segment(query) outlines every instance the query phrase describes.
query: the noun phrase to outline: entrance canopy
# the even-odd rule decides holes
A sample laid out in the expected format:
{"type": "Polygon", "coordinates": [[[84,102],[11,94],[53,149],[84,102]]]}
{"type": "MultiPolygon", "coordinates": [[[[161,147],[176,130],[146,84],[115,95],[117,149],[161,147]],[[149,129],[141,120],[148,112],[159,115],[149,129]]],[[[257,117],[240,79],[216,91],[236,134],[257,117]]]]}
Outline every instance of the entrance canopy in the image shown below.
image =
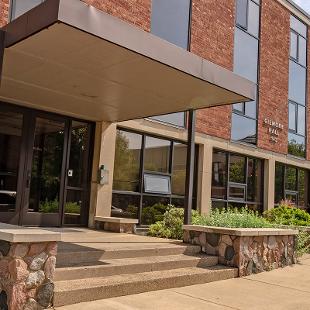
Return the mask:
{"type": "Polygon", "coordinates": [[[90,120],[115,122],[169,113],[233,103],[255,99],[255,84],[231,72],[129,24],[102,12],[78,0],[48,0],[15,20],[2,29],[5,33],[3,66],[0,93],[0,100],[90,120]]]}

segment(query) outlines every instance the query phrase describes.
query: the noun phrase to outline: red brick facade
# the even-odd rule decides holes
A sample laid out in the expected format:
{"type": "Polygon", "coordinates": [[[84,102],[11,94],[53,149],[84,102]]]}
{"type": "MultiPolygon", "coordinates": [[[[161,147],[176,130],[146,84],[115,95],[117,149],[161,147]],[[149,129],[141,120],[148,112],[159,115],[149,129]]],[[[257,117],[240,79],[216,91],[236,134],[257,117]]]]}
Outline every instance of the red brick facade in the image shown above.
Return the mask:
{"type": "Polygon", "coordinates": [[[260,67],[259,111],[258,125],[258,147],[265,149],[286,154],[288,145],[288,90],[289,68],[290,26],[290,12],[277,2],[269,0],[263,0],[261,10],[262,17],[261,22],[260,67]],[[280,135],[277,143],[270,142],[270,137],[267,126],[263,126],[264,118],[268,118],[284,125],[284,129],[280,131],[280,135]]]}
{"type": "Polygon", "coordinates": [[[307,45],[308,50],[307,61],[308,65],[307,76],[307,115],[307,141],[306,139],[307,144],[306,159],[309,160],[310,160],[310,64],[310,27],[308,30],[308,47],[307,45]]]}
{"type": "Polygon", "coordinates": [[[150,31],[151,4],[151,0],[90,0],[83,0],[84,2],[112,15],[137,26],[141,28],[146,31],[150,31]]]}
{"type": "Polygon", "coordinates": [[[5,26],[3,25],[7,24],[9,15],[9,4],[10,0],[1,0],[0,5],[0,27],[5,26]]]}
{"type": "MultiPolygon", "coordinates": [[[[191,49],[192,52],[202,57],[228,69],[233,71],[233,57],[235,13],[235,0],[227,0],[223,1],[213,0],[193,0],[192,5],[191,49]]],[[[197,131],[229,140],[231,129],[231,106],[226,106],[197,111],[197,131]]]]}

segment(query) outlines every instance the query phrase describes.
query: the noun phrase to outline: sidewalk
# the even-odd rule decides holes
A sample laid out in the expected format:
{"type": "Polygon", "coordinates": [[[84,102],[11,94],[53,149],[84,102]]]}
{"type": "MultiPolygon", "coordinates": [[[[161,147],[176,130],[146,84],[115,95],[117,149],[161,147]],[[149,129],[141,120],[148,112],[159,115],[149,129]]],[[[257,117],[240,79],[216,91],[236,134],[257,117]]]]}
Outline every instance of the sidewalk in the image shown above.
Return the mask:
{"type": "Polygon", "coordinates": [[[57,308],[57,310],[78,310],[82,309],[91,310],[155,310],[159,309],[180,310],[199,310],[203,309],[212,310],[227,310],[231,309],[240,310],[310,310],[310,255],[306,255],[303,259],[300,264],[290,267],[247,277],[234,279],[206,284],[152,292],[102,300],[57,308]]]}

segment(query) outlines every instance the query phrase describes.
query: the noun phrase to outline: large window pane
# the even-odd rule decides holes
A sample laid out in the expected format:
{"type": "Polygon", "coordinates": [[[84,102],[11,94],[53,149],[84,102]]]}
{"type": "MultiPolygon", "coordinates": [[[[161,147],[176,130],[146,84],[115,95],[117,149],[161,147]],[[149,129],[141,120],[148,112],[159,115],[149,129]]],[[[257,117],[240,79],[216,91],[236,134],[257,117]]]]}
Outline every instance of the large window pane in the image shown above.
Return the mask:
{"type": "Polygon", "coordinates": [[[169,160],[170,156],[171,142],[167,140],[164,140],[147,136],[145,146],[145,165],[144,169],[148,171],[152,171],[164,173],[169,173],[169,160]]]}
{"type": "Polygon", "coordinates": [[[284,192],[283,194],[284,186],[283,182],[284,180],[284,167],[282,164],[276,163],[275,170],[275,203],[278,204],[284,197],[284,192]]]}
{"type": "Polygon", "coordinates": [[[291,31],[290,38],[290,56],[295,59],[297,60],[298,56],[298,35],[294,32],[291,31]]]}
{"type": "Polygon", "coordinates": [[[235,27],[235,37],[234,60],[234,72],[256,83],[257,83],[257,70],[258,48],[258,40],[252,37],[245,32],[235,27]]]}
{"type": "Polygon", "coordinates": [[[262,160],[250,158],[248,160],[248,169],[247,174],[248,172],[247,181],[247,201],[260,202],[261,202],[262,194],[263,174],[262,170],[263,172],[262,160]]]}
{"type": "Polygon", "coordinates": [[[227,195],[226,196],[227,176],[227,153],[223,152],[216,151],[213,153],[212,172],[212,197],[215,198],[225,199],[227,195]]]}
{"type": "Polygon", "coordinates": [[[237,0],[236,11],[236,22],[237,24],[245,29],[247,29],[248,13],[247,9],[248,5],[248,0],[237,0]]]}
{"type": "Polygon", "coordinates": [[[285,189],[291,191],[297,191],[297,169],[293,167],[286,167],[285,178],[285,189]]]}
{"type": "Polygon", "coordinates": [[[18,17],[31,9],[45,1],[43,0],[12,0],[12,19],[14,19],[18,17]]]}
{"type": "Polygon", "coordinates": [[[19,166],[19,161],[21,141],[23,118],[22,114],[11,112],[1,112],[0,113],[0,212],[14,212],[15,210],[17,187],[17,181],[19,166]]]}
{"type": "Polygon", "coordinates": [[[113,188],[114,190],[131,191],[139,191],[140,158],[142,142],[142,136],[134,133],[123,131],[117,130],[116,142],[115,157],[114,169],[113,188]]]}
{"type": "Polygon", "coordinates": [[[232,154],[230,155],[229,166],[229,182],[237,183],[241,183],[244,184],[245,182],[245,170],[246,158],[243,156],[241,156],[232,154]]]}
{"type": "Polygon", "coordinates": [[[305,133],[305,123],[306,119],[305,112],[305,107],[298,105],[298,117],[297,122],[298,124],[297,129],[297,133],[303,135],[304,137],[305,133]]]}
{"type": "Polygon", "coordinates": [[[294,155],[300,157],[305,157],[305,137],[300,136],[293,133],[288,133],[288,150],[289,154],[294,155]]]}
{"type": "Polygon", "coordinates": [[[232,140],[246,143],[255,144],[256,144],[256,120],[250,119],[233,113],[232,116],[232,140]]]}
{"type": "Polygon", "coordinates": [[[297,123],[296,125],[296,104],[290,102],[289,105],[289,129],[294,131],[295,133],[297,129],[296,127],[297,123]]]}
{"type": "Polygon", "coordinates": [[[188,45],[189,25],[190,0],[152,0],[151,27],[151,32],[156,35],[170,42],[183,48],[187,49],[188,45]]]}
{"type": "Polygon", "coordinates": [[[252,101],[250,102],[246,102],[245,105],[245,115],[250,117],[255,118],[257,117],[257,108],[256,101],[252,101]]]}
{"type": "Polygon", "coordinates": [[[306,69],[299,65],[294,62],[294,61],[290,60],[289,71],[289,99],[301,104],[305,105],[306,83],[306,69]]]}
{"type": "Polygon", "coordinates": [[[299,53],[298,62],[304,66],[308,65],[307,64],[307,42],[303,37],[299,36],[299,50],[298,48],[299,53]]]}
{"type": "Polygon", "coordinates": [[[150,117],[150,119],[151,119],[168,124],[174,125],[175,126],[184,128],[185,126],[185,112],[181,112],[177,113],[174,113],[165,115],[150,117]]]}
{"type": "Polygon", "coordinates": [[[290,21],[290,27],[296,31],[298,33],[304,36],[305,37],[307,37],[307,26],[303,23],[293,16],[291,14],[290,21]]]}
{"type": "Polygon", "coordinates": [[[133,195],[127,195],[117,194],[113,193],[112,199],[111,216],[113,217],[132,218],[137,219],[138,217],[138,211],[140,203],[140,197],[138,194],[137,196],[133,195]]]}
{"type": "Polygon", "coordinates": [[[172,194],[179,195],[185,195],[185,189],[186,169],[187,147],[188,146],[180,143],[174,143],[173,159],[172,176],[172,194]]]}
{"type": "Polygon", "coordinates": [[[259,6],[253,2],[251,1],[249,1],[248,24],[248,32],[256,37],[260,36],[259,35],[259,6]]]}

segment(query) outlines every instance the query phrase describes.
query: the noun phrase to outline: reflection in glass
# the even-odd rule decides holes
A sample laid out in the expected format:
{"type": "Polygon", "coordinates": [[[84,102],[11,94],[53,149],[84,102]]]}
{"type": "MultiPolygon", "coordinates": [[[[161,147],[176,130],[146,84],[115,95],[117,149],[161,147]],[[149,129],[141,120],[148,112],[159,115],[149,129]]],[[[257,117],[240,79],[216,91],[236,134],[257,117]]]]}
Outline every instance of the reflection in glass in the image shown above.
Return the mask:
{"type": "Polygon", "coordinates": [[[298,33],[305,37],[307,37],[307,26],[299,20],[295,18],[295,17],[291,15],[290,18],[290,27],[298,33]]]}
{"type": "Polygon", "coordinates": [[[229,188],[229,198],[232,199],[237,200],[241,200],[245,201],[246,197],[245,196],[245,186],[230,185],[229,188]]]}
{"type": "Polygon", "coordinates": [[[299,53],[298,58],[298,62],[304,66],[308,65],[307,64],[307,42],[304,38],[299,36],[299,47],[298,51],[299,53]]]}
{"type": "Polygon", "coordinates": [[[286,190],[295,191],[297,190],[297,170],[296,168],[287,166],[286,168],[285,175],[285,188],[286,190]]]}
{"type": "Polygon", "coordinates": [[[66,201],[64,207],[64,224],[67,225],[80,225],[82,224],[82,220],[81,215],[83,203],[83,191],[75,190],[67,190],[66,199],[66,201]]]}
{"type": "Polygon", "coordinates": [[[305,196],[306,178],[306,174],[305,170],[299,169],[298,172],[298,206],[304,208],[308,205],[305,204],[305,196]]]}
{"type": "Polygon", "coordinates": [[[187,147],[187,145],[179,143],[174,143],[173,159],[172,176],[172,194],[179,195],[185,195],[185,189],[186,169],[187,147]]]}
{"type": "Polygon", "coordinates": [[[190,0],[152,0],[151,27],[151,33],[152,33],[172,43],[185,49],[188,47],[189,26],[190,4],[190,0]]]}
{"type": "Polygon", "coordinates": [[[246,158],[244,156],[234,155],[236,154],[232,154],[230,155],[229,166],[229,182],[245,184],[245,171],[246,165],[245,167],[246,162],[246,158]]]}
{"type": "Polygon", "coordinates": [[[291,102],[289,104],[289,129],[295,131],[296,131],[296,104],[295,104],[291,102]]]}
{"type": "Polygon", "coordinates": [[[236,5],[236,21],[238,25],[247,30],[248,12],[247,10],[248,0],[237,0],[236,5]]]}
{"type": "Polygon", "coordinates": [[[234,72],[256,83],[257,83],[257,70],[258,48],[258,40],[252,37],[245,32],[235,27],[235,37],[234,60],[234,72]]]}
{"type": "Polygon", "coordinates": [[[298,117],[297,124],[298,122],[297,133],[304,136],[305,136],[305,124],[306,118],[305,111],[305,107],[303,106],[298,105],[298,117]]]}
{"type": "Polygon", "coordinates": [[[43,2],[45,1],[43,0],[12,0],[12,16],[11,14],[12,20],[16,18],[35,7],[36,6],[37,6],[43,2]]]}
{"type": "Polygon", "coordinates": [[[138,219],[138,212],[140,201],[140,196],[128,195],[124,195],[113,193],[112,200],[111,215],[112,217],[131,218],[138,219]]]}
{"type": "Polygon", "coordinates": [[[276,163],[275,168],[275,201],[273,201],[277,204],[284,198],[283,195],[283,190],[284,172],[284,167],[282,164],[278,163],[276,163]]]}
{"type": "Polygon", "coordinates": [[[212,197],[214,198],[218,198],[225,199],[226,197],[227,172],[227,156],[225,152],[220,152],[216,151],[213,153],[212,174],[212,197]]]}
{"type": "Polygon", "coordinates": [[[248,27],[247,31],[256,37],[260,36],[259,35],[259,6],[251,1],[248,1],[248,27]]]}
{"type": "Polygon", "coordinates": [[[87,180],[87,173],[86,173],[88,165],[88,150],[89,132],[89,128],[88,124],[76,121],[72,121],[71,139],[70,154],[69,165],[69,169],[72,173],[72,175],[68,177],[68,186],[73,187],[82,187],[86,184],[87,180]]]}
{"type": "Polygon", "coordinates": [[[165,115],[150,117],[150,119],[156,120],[164,123],[173,125],[179,127],[185,128],[185,112],[180,112],[178,113],[173,113],[165,115]]]}
{"type": "Polygon", "coordinates": [[[115,155],[114,171],[113,184],[113,189],[116,190],[131,191],[138,192],[140,184],[139,180],[140,166],[140,161],[142,142],[142,136],[134,133],[118,130],[116,138],[115,155]]]}
{"type": "Polygon", "coordinates": [[[11,112],[1,112],[0,113],[0,212],[14,212],[15,210],[17,186],[17,179],[19,167],[19,161],[21,140],[23,120],[22,114],[11,112]]]}
{"type": "Polygon", "coordinates": [[[148,171],[152,171],[164,173],[169,173],[169,163],[171,143],[170,141],[151,137],[147,136],[145,144],[145,165],[144,169],[148,171]]]}
{"type": "Polygon", "coordinates": [[[305,105],[306,83],[306,69],[303,67],[294,62],[294,61],[290,60],[289,71],[289,99],[298,103],[305,105]]]}
{"type": "Polygon", "coordinates": [[[28,212],[58,213],[59,209],[59,202],[60,180],[63,156],[64,138],[64,133],[65,123],[63,122],[48,119],[38,118],[36,120],[32,164],[31,180],[29,206],[28,212]]]}
{"type": "Polygon", "coordinates": [[[291,31],[290,36],[290,56],[295,59],[297,60],[298,56],[298,46],[297,48],[298,44],[298,35],[294,32],[291,31]]]}
{"type": "Polygon", "coordinates": [[[263,170],[262,160],[252,158],[248,158],[247,185],[247,201],[250,201],[261,202],[262,195],[263,173],[262,174],[263,170]]]}
{"type": "Polygon", "coordinates": [[[233,113],[232,116],[232,140],[251,144],[256,144],[257,133],[256,132],[256,120],[247,118],[233,113]]]}
{"type": "Polygon", "coordinates": [[[143,199],[142,215],[141,222],[142,225],[150,225],[162,220],[163,218],[164,213],[165,213],[170,202],[170,198],[151,196],[144,196],[143,199]]]}
{"type": "Polygon", "coordinates": [[[289,132],[288,135],[288,153],[295,156],[301,157],[305,157],[306,153],[305,144],[305,137],[300,136],[289,132]]]}

